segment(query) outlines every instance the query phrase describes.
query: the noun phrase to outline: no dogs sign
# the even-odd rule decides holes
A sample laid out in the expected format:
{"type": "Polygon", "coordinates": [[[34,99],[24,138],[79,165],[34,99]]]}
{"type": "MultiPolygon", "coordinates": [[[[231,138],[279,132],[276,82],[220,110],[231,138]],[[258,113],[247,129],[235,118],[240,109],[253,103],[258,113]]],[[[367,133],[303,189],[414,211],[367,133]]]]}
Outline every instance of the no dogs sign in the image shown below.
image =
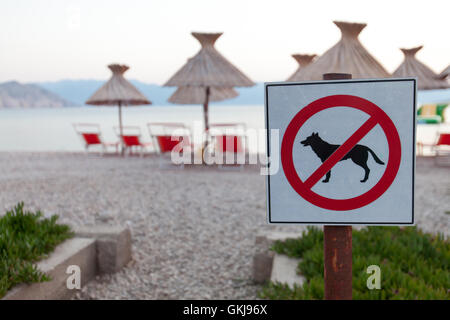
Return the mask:
{"type": "Polygon", "coordinates": [[[340,224],[413,224],[415,151],[415,106],[416,84],[415,79],[380,79],[376,80],[340,80],[293,83],[266,83],[265,88],[265,109],[267,134],[267,150],[270,161],[271,174],[267,175],[267,207],[269,223],[340,224]],[[274,139],[273,129],[278,130],[278,139],[274,139]]]}

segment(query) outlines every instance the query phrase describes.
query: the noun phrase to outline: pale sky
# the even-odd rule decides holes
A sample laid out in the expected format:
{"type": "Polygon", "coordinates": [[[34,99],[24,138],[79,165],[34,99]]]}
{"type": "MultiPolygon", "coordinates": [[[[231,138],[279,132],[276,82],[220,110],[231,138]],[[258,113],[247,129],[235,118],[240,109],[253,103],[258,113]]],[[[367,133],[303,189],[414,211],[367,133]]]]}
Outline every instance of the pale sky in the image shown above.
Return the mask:
{"type": "Polygon", "coordinates": [[[321,54],[339,40],[341,34],[331,21],[365,22],[369,25],[361,32],[360,41],[390,73],[402,62],[403,56],[398,47],[425,46],[416,56],[438,73],[450,63],[450,0],[383,0],[373,1],[351,0],[312,0],[308,1],[274,0],[141,0],[0,0],[0,81],[17,80],[22,82],[53,81],[64,79],[106,79],[111,74],[105,66],[112,62],[124,63],[132,67],[125,76],[147,82],[162,84],[192,56],[199,50],[199,43],[190,35],[190,31],[207,32],[225,32],[215,46],[221,53],[254,81],[275,81],[284,80],[296,70],[298,64],[289,56],[294,53],[314,53],[321,54]]]}

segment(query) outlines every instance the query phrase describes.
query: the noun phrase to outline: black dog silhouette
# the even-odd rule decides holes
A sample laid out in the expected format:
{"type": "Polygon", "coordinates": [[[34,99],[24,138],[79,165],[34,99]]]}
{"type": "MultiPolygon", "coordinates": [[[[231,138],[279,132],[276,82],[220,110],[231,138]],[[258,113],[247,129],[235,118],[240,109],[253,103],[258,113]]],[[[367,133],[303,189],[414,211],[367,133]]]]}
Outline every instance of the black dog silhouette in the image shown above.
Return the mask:
{"type": "MultiPolygon", "coordinates": [[[[350,158],[355,164],[361,167],[365,170],[365,174],[364,179],[360,182],[365,182],[368,180],[370,171],[369,167],[367,165],[368,155],[369,151],[377,164],[384,165],[384,164],[370,148],[366,146],[357,144],[339,161],[345,160],[350,158]]],[[[311,135],[301,142],[305,146],[311,146],[313,150],[323,163],[331,154],[337,150],[340,145],[331,144],[323,140],[319,137],[318,133],[312,133],[311,135]]],[[[326,174],[326,178],[321,182],[328,183],[331,175],[331,170],[326,174]]]]}

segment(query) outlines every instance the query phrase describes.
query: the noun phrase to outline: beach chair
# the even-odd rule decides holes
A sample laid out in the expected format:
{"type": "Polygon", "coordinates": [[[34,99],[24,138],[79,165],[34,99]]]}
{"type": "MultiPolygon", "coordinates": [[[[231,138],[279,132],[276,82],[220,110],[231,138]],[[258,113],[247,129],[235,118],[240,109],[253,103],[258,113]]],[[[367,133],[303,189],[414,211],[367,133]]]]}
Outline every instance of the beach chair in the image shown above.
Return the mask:
{"type": "Polygon", "coordinates": [[[84,144],[86,152],[88,152],[90,147],[95,146],[102,146],[102,153],[107,152],[107,147],[114,147],[117,154],[118,151],[119,142],[107,142],[103,141],[101,134],[100,126],[98,124],[86,123],[75,123],[71,125],[73,125],[75,132],[79,135],[81,139],[84,144]]]}
{"type": "Polygon", "coordinates": [[[153,142],[143,142],[141,139],[142,135],[141,130],[139,126],[122,126],[122,135],[120,138],[120,128],[115,125],[114,130],[118,137],[122,140],[123,146],[126,154],[127,150],[129,155],[133,154],[133,151],[139,150],[140,156],[143,156],[146,151],[148,151],[149,147],[153,146],[153,142]]]}
{"type": "MultiPolygon", "coordinates": [[[[192,157],[194,146],[192,143],[192,136],[190,128],[182,123],[150,122],[152,123],[147,123],[148,131],[153,142],[160,157],[160,166],[162,166],[163,158],[170,157],[172,152],[179,152],[181,157],[184,154],[189,153],[190,160],[192,161],[192,157]]],[[[184,162],[180,164],[184,167],[184,162]]]]}
{"type": "Polygon", "coordinates": [[[209,134],[210,139],[216,158],[221,159],[221,163],[219,163],[219,168],[224,168],[224,165],[230,165],[234,166],[238,164],[240,169],[242,169],[246,159],[248,142],[246,132],[246,125],[243,123],[215,123],[210,125],[209,134]]]}
{"type": "Polygon", "coordinates": [[[420,142],[418,143],[419,155],[423,155],[423,148],[426,147],[430,147],[431,151],[434,156],[435,162],[436,164],[440,164],[439,161],[440,159],[445,158],[449,159],[450,157],[450,133],[445,133],[441,132],[440,134],[438,131],[437,135],[436,142],[431,144],[422,143],[420,142]]]}
{"type": "Polygon", "coordinates": [[[449,159],[450,161],[450,133],[440,133],[438,138],[436,144],[432,147],[435,155],[434,159],[436,165],[448,165],[450,164],[449,159]]]}

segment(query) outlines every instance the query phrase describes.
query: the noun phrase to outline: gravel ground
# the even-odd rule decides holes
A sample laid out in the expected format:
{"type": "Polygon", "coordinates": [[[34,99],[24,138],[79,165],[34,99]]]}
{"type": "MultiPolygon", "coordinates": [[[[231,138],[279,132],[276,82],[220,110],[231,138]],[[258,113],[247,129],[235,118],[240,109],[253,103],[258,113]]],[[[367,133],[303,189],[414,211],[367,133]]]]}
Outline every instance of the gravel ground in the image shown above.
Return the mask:
{"type": "MultiPolygon", "coordinates": [[[[242,171],[192,167],[183,170],[160,168],[158,160],[153,157],[140,158],[134,157],[123,158],[80,154],[58,153],[0,153],[0,207],[9,209],[20,201],[25,201],[26,208],[42,210],[46,215],[59,214],[62,222],[75,226],[101,224],[130,225],[133,238],[133,261],[120,273],[100,277],[86,286],[77,297],[83,299],[255,299],[258,286],[251,282],[252,260],[254,250],[255,234],[265,230],[300,231],[302,226],[270,226],[265,223],[265,192],[264,177],[259,175],[256,167],[249,167],[242,171]]],[[[435,167],[429,159],[419,159],[417,164],[416,187],[416,224],[427,232],[440,232],[448,236],[450,215],[444,212],[450,211],[450,167],[435,167]]]]}

